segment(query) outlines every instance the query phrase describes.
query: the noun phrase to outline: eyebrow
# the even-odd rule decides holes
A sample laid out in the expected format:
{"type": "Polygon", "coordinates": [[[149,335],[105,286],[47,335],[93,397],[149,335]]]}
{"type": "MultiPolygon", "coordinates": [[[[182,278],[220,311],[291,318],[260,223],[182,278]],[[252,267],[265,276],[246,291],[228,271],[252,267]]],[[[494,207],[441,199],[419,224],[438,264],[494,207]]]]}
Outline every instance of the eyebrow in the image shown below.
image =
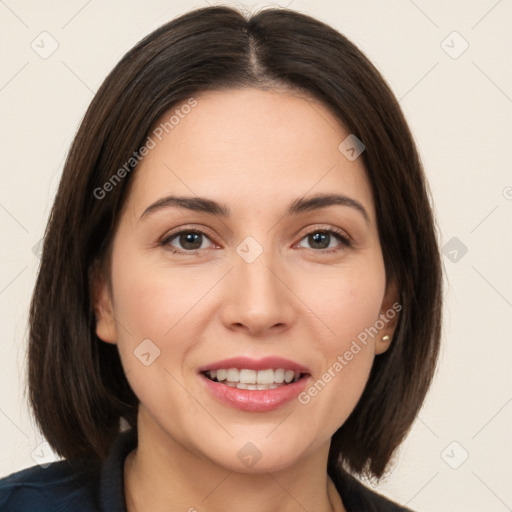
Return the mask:
{"type": "MultiPolygon", "coordinates": [[[[224,218],[231,217],[230,209],[225,205],[207,198],[199,197],[189,197],[169,195],[158,200],[147,208],[141,215],[140,220],[159,210],[170,207],[176,207],[209,214],[224,218]]],[[[291,203],[286,211],[286,215],[297,215],[306,212],[320,209],[335,205],[347,206],[352,208],[359,212],[364,218],[368,225],[370,222],[369,214],[360,202],[347,196],[339,194],[318,194],[313,196],[298,198],[291,203]]]]}

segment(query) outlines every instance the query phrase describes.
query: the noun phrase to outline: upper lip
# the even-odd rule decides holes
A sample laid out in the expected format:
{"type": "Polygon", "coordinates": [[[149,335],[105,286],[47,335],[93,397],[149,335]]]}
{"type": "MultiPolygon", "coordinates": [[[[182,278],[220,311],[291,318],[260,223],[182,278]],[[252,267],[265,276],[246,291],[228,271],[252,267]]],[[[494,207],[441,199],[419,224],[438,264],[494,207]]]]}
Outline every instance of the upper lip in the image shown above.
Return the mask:
{"type": "Polygon", "coordinates": [[[269,369],[277,369],[292,370],[297,372],[310,374],[310,370],[306,367],[294,361],[280,357],[273,356],[269,356],[259,359],[241,356],[221,360],[204,365],[199,368],[199,372],[203,372],[211,370],[235,368],[240,369],[262,370],[269,369]]]}

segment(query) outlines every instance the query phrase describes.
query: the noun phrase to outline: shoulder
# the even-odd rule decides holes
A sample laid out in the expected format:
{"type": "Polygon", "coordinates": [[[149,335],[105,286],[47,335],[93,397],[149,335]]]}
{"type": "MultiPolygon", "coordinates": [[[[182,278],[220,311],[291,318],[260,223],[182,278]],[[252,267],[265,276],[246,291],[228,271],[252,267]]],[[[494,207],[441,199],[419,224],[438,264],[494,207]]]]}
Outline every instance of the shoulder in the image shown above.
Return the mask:
{"type": "Polygon", "coordinates": [[[348,512],[414,512],[410,509],[402,506],[369,488],[353,476],[343,471],[339,471],[333,480],[348,512]]]}
{"type": "Polygon", "coordinates": [[[0,480],[0,511],[5,512],[24,512],[28,510],[38,510],[38,512],[47,512],[59,510],[72,510],[76,512],[96,512],[98,509],[95,503],[95,483],[94,479],[72,467],[67,461],[58,461],[45,468],[37,465],[8,475],[0,480]]]}
{"type": "Polygon", "coordinates": [[[85,458],[72,461],[64,460],[53,463],[45,469],[40,466],[34,466],[17,472],[0,479],[0,512],[25,512],[29,511],[46,512],[126,512],[124,501],[123,482],[124,457],[137,446],[137,433],[130,430],[119,434],[111,446],[108,456],[103,462],[93,458],[85,458]]]}

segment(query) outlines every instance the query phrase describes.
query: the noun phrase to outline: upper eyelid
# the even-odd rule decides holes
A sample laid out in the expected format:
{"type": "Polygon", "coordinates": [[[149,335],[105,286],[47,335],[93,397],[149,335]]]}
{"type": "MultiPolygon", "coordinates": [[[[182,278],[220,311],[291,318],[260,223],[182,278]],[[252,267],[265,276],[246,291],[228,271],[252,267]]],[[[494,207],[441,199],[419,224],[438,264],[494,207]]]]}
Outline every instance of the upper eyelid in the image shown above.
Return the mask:
{"type": "Polygon", "coordinates": [[[183,233],[193,232],[197,232],[207,236],[211,239],[216,237],[212,235],[208,229],[204,227],[199,227],[185,226],[183,227],[177,228],[177,231],[171,231],[165,234],[160,240],[164,241],[175,238],[177,236],[183,233]]]}
{"type": "Polygon", "coordinates": [[[352,242],[352,238],[345,230],[340,228],[336,228],[332,226],[325,227],[325,225],[318,224],[307,227],[305,231],[301,232],[305,236],[313,232],[319,231],[331,232],[335,234],[343,237],[352,242]]]}

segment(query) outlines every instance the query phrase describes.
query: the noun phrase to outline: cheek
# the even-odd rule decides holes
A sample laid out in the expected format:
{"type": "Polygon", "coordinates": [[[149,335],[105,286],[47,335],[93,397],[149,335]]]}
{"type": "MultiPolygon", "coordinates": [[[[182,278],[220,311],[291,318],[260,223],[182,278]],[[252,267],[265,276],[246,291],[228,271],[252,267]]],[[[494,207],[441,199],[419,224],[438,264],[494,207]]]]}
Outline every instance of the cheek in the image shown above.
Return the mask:
{"type": "Polygon", "coordinates": [[[319,341],[328,353],[344,350],[346,346],[350,346],[350,341],[371,326],[378,320],[384,295],[385,281],[385,269],[377,259],[352,267],[330,272],[328,276],[322,276],[321,281],[316,280],[316,286],[308,279],[304,292],[309,289],[308,298],[308,304],[313,304],[312,308],[324,322],[328,336],[320,337],[319,341]]]}
{"type": "Polygon", "coordinates": [[[182,355],[185,349],[182,344],[173,343],[171,351],[168,341],[175,338],[174,334],[179,331],[180,319],[185,316],[189,301],[185,290],[177,280],[166,278],[162,271],[126,244],[119,243],[114,249],[112,269],[114,308],[118,338],[118,348],[126,376],[137,393],[165,375],[163,369],[168,367],[168,356],[172,352],[172,359],[178,364],[183,359],[182,355]]]}
{"type": "MultiPolygon", "coordinates": [[[[112,275],[114,286],[116,325],[118,336],[118,348],[124,369],[131,386],[142,402],[155,402],[157,396],[166,389],[171,389],[176,400],[180,397],[180,387],[172,376],[181,381],[188,356],[212,315],[205,314],[204,308],[209,304],[203,297],[219,278],[210,274],[205,278],[205,274],[191,268],[177,267],[173,269],[161,257],[153,258],[120,241],[113,254],[112,275]]],[[[169,401],[163,395],[161,404],[169,401]]]]}
{"type": "MultiPolygon", "coordinates": [[[[147,338],[161,340],[167,335],[172,336],[172,331],[178,328],[179,324],[198,301],[204,292],[191,280],[184,277],[184,273],[178,270],[173,272],[168,268],[162,268],[161,264],[154,264],[151,260],[143,255],[137,256],[132,248],[132,255],[123,259],[118,257],[113,275],[115,285],[114,294],[116,298],[115,309],[118,321],[126,328],[124,333],[129,332],[133,342],[147,338]]],[[[130,254],[128,249],[126,254],[130,254]]]]}
{"type": "Polygon", "coordinates": [[[118,349],[127,380],[138,399],[151,411],[162,411],[162,404],[167,404],[169,410],[183,407],[190,401],[190,397],[179,384],[182,380],[182,366],[193,337],[183,335],[183,325],[188,320],[187,313],[192,308],[194,298],[181,283],[148,264],[142,265],[142,261],[133,257],[132,261],[125,259],[117,268],[114,293],[116,300],[114,307],[116,315],[118,338],[118,349]]]}
{"type": "Polygon", "coordinates": [[[326,428],[332,434],[344,423],[356,405],[365,387],[374,359],[374,344],[377,337],[374,326],[378,320],[385,287],[384,269],[374,263],[373,265],[333,275],[326,285],[313,297],[317,310],[322,312],[321,319],[328,328],[326,336],[317,336],[317,350],[323,354],[324,365],[319,374],[315,375],[310,385],[299,398],[299,402],[311,410],[310,418],[323,418],[326,428]]]}

